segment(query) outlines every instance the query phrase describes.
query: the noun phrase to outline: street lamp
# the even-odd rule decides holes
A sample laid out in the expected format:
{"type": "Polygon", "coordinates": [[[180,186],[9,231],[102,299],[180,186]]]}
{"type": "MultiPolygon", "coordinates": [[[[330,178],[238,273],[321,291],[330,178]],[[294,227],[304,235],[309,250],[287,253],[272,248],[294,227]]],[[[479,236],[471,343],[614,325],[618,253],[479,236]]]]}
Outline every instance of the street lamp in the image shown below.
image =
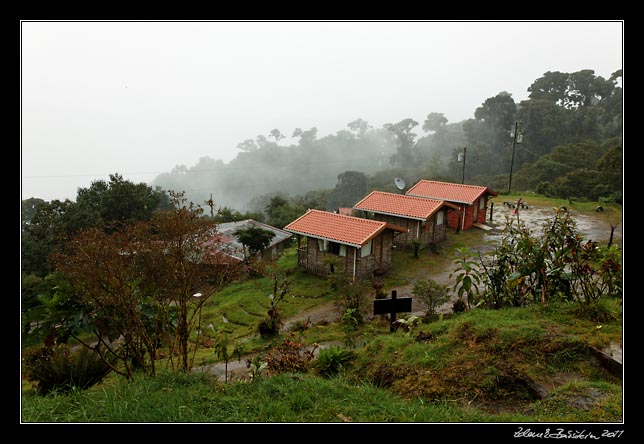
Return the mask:
{"type": "Polygon", "coordinates": [[[515,121],[514,131],[512,134],[513,139],[512,152],[510,170],[509,179],[508,194],[510,194],[511,190],[512,178],[513,166],[515,153],[516,143],[522,143],[523,135],[522,133],[519,133],[518,128],[520,121],[515,121]]]}
{"type": "Polygon", "coordinates": [[[458,154],[457,161],[457,162],[461,162],[463,163],[462,170],[462,184],[464,184],[465,167],[466,151],[466,147],[464,147],[463,150],[463,152],[458,154]]]}

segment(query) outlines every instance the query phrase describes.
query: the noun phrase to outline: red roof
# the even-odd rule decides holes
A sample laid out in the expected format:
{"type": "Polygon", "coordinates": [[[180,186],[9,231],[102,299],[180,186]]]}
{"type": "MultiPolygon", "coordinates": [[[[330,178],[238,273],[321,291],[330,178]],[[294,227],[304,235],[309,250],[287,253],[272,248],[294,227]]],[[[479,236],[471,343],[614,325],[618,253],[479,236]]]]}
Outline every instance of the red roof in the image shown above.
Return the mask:
{"type": "Polygon", "coordinates": [[[356,247],[360,247],[364,245],[369,241],[387,228],[402,232],[407,232],[407,228],[397,227],[385,222],[366,219],[338,214],[320,210],[310,209],[304,214],[284,227],[284,230],[297,234],[318,238],[330,240],[339,243],[356,247]]]}
{"type": "Polygon", "coordinates": [[[356,209],[382,214],[397,216],[424,221],[445,205],[456,207],[452,204],[446,203],[442,200],[384,192],[380,191],[373,191],[353,207],[356,209]]]}
{"type": "Polygon", "coordinates": [[[469,185],[435,181],[427,180],[420,180],[406,192],[406,195],[417,196],[443,200],[453,202],[472,204],[479,198],[485,194],[489,194],[495,196],[499,194],[483,186],[469,185]]]}

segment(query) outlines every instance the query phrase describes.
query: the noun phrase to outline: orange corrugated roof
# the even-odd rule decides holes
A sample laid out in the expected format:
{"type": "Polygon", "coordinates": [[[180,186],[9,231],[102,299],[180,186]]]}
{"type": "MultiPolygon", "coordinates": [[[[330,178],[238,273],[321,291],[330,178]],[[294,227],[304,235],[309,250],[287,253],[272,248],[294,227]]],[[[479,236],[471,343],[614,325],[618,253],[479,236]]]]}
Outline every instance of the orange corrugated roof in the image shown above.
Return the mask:
{"type": "Polygon", "coordinates": [[[495,196],[499,194],[483,186],[469,185],[435,181],[427,180],[422,179],[418,182],[407,191],[406,195],[418,196],[454,202],[472,204],[481,196],[486,193],[495,196]]]}
{"type": "Polygon", "coordinates": [[[427,220],[433,214],[445,205],[445,201],[434,199],[384,192],[379,191],[373,191],[354,206],[355,209],[390,215],[397,216],[419,220],[427,220]]]}
{"type": "Polygon", "coordinates": [[[390,228],[399,231],[406,232],[406,229],[399,227],[395,227],[384,222],[343,215],[320,210],[310,209],[304,214],[284,227],[284,230],[297,234],[329,240],[357,247],[361,247],[386,228],[390,228]]]}

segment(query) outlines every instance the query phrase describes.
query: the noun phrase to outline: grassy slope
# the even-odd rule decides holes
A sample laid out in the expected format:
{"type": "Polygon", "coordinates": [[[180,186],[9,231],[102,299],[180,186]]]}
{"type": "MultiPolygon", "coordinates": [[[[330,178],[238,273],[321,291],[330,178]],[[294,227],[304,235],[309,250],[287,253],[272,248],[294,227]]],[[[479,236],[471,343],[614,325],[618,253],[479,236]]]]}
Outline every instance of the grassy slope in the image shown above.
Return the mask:
{"type": "MultiPolygon", "coordinates": [[[[589,354],[586,345],[604,346],[613,341],[621,342],[621,321],[601,325],[575,318],[569,306],[495,311],[475,311],[421,326],[421,330],[431,335],[432,340],[419,342],[400,333],[389,335],[387,323],[375,321],[364,326],[359,334],[362,344],[355,367],[341,378],[326,380],[309,375],[287,376],[225,386],[203,375],[165,375],[155,380],[140,380],[128,385],[114,378],[86,392],[64,396],[34,397],[27,391],[23,397],[23,420],[53,422],[97,421],[102,422],[252,422],[256,421],[295,422],[341,421],[350,416],[353,421],[438,422],[585,421],[592,422],[621,421],[622,383],[599,368],[589,354]],[[548,389],[549,397],[537,401],[526,387],[525,381],[533,381],[548,389]]],[[[217,294],[203,311],[201,324],[227,330],[233,338],[246,341],[246,351],[262,351],[270,342],[253,337],[269,306],[268,294],[272,293],[272,282],[265,277],[230,286],[217,294]],[[224,313],[229,322],[222,322],[224,313]]],[[[334,298],[327,281],[296,270],[295,251],[291,250],[279,261],[290,282],[288,296],[279,308],[285,318],[334,298]]],[[[476,245],[478,230],[452,237],[439,254],[399,261],[385,285],[389,288],[409,282],[412,267],[432,268],[445,265],[455,247],[476,245]]],[[[304,332],[302,341],[342,340],[341,325],[318,325],[304,332]]],[[[216,362],[211,346],[198,351],[195,366],[216,362]]],[[[611,308],[621,320],[621,304],[613,300],[611,308]]]]}

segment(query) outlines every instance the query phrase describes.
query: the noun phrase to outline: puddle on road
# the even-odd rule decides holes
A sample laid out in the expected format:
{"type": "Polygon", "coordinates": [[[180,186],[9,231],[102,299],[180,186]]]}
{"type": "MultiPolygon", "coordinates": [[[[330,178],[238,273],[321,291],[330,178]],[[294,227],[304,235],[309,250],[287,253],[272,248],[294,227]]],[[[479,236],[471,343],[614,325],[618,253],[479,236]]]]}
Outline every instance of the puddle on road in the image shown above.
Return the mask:
{"type": "MultiPolygon", "coordinates": [[[[602,220],[601,216],[593,217],[586,214],[577,213],[574,209],[569,209],[570,213],[575,221],[579,232],[583,235],[585,240],[590,240],[598,242],[602,244],[606,244],[610,236],[611,229],[607,220],[602,220]]],[[[555,215],[556,209],[549,207],[536,207],[528,206],[528,209],[523,208],[519,210],[518,216],[520,221],[526,224],[533,234],[540,235],[545,221],[555,215]]],[[[517,216],[512,214],[514,210],[500,202],[495,202],[492,221],[489,220],[489,212],[486,224],[494,228],[484,236],[485,241],[494,240],[500,240],[503,235],[503,230],[506,225],[506,217],[512,218],[516,220],[517,216]]],[[[614,231],[614,243],[621,244],[622,234],[622,224],[620,223],[614,231]]]]}

